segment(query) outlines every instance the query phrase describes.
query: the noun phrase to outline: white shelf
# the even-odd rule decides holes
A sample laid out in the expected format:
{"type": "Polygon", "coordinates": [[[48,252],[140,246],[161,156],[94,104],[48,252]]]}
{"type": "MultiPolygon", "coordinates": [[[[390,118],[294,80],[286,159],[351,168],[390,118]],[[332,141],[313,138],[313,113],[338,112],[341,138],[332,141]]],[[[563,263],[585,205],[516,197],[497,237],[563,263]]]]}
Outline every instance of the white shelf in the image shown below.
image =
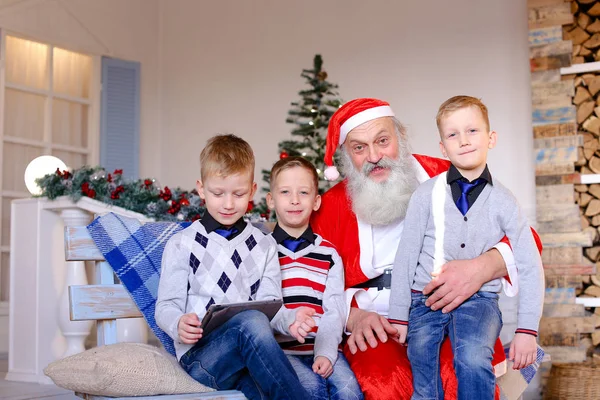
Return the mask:
{"type": "Polygon", "coordinates": [[[581,297],[576,298],[576,304],[582,304],[586,307],[600,307],[600,298],[592,297],[581,297]]]}
{"type": "Polygon", "coordinates": [[[581,184],[589,184],[600,183],[600,174],[583,174],[580,176],[581,184]]]}
{"type": "Polygon", "coordinates": [[[590,63],[573,64],[571,67],[560,68],[561,75],[578,74],[590,72],[600,71],[600,62],[592,62],[590,63]]]}

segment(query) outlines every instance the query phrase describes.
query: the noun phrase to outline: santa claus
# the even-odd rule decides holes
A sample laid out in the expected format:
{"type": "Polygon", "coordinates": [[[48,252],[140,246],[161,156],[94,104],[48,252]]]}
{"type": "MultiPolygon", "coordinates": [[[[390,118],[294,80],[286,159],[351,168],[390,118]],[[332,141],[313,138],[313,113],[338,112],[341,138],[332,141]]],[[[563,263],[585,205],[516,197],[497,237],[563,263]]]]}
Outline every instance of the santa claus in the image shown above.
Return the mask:
{"type": "MultiPolygon", "coordinates": [[[[346,178],[323,195],[320,210],[312,216],[312,228],[335,245],[344,262],[347,306],[349,311],[346,327],[348,335],[344,351],[367,399],[409,399],[412,393],[412,377],[405,347],[390,339],[397,333],[387,320],[391,276],[394,258],[403,229],[403,221],[411,194],[420,183],[448,169],[449,161],[412,154],[407,142],[405,127],[395,118],[389,103],[375,99],[356,99],[345,104],[331,118],[328,131],[325,159],[327,179],[336,179],[339,175],[333,164],[334,153],[339,149],[339,161],[346,178]]],[[[505,277],[504,290],[510,297],[517,293],[516,269],[510,247],[505,243],[499,243],[495,248],[472,260],[450,261],[424,290],[425,294],[433,292],[426,305],[449,312],[473,294],[486,282],[499,277],[505,277]]],[[[456,379],[453,372],[451,347],[447,339],[441,350],[440,366],[446,399],[456,399],[456,379]]],[[[506,367],[504,353],[498,340],[494,362],[497,375],[506,367]]]]}

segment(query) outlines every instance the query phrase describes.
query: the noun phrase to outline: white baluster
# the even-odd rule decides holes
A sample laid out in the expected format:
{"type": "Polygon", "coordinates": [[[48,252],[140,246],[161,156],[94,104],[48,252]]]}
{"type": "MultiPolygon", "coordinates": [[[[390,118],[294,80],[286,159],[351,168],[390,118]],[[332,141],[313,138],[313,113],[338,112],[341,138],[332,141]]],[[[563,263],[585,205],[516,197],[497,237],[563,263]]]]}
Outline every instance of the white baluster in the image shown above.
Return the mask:
{"type": "Polygon", "coordinates": [[[148,342],[148,331],[147,324],[144,318],[128,318],[124,319],[117,319],[117,342],[123,342],[144,343],[144,344],[148,342]]]}
{"type": "MultiPolygon", "coordinates": [[[[66,262],[66,268],[65,285],[59,303],[59,319],[58,324],[67,342],[67,348],[63,356],[64,357],[79,353],[85,350],[84,343],[86,338],[89,334],[94,321],[71,321],[69,313],[69,299],[68,288],[72,285],[84,285],[88,284],[84,261],[66,262]]],[[[60,214],[65,226],[84,226],[89,224],[92,219],[92,215],[88,212],[78,208],[73,208],[69,209],[63,209],[60,214]]]]}

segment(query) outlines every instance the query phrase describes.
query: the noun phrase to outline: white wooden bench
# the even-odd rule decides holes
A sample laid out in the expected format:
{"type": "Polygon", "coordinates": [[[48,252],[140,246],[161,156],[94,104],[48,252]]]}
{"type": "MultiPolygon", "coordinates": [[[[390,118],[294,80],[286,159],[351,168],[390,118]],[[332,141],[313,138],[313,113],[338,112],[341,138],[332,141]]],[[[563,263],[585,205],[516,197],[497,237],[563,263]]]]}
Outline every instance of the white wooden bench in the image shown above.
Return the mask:
{"type": "MultiPolygon", "coordinates": [[[[120,284],[115,284],[115,279],[113,271],[94,243],[85,226],[65,228],[65,261],[95,261],[95,285],[69,286],[70,319],[74,321],[93,320],[97,321],[97,346],[117,343],[117,319],[142,317],[142,315],[124,287],[120,284]]],[[[139,400],[158,399],[162,400],[183,399],[208,399],[215,400],[219,399],[240,400],[246,399],[242,393],[234,390],[203,393],[152,396],[138,397],[123,397],[119,398],[98,396],[81,393],[75,393],[79,397],[89,400],[139,400]]]]}

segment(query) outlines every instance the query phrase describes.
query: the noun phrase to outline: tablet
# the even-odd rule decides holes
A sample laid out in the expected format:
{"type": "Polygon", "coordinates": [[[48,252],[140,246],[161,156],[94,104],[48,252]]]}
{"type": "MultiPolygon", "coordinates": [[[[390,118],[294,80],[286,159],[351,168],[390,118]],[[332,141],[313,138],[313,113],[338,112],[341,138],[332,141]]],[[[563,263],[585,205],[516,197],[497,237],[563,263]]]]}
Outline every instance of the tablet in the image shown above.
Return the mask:
{"type": "Polygon", "coordinates": [[[210,306],[201,323],[201,327],[203,330],[203,336],[205,336],[212,331],[227,321],[235,315],[243,311],[250,310],[257,310],[262,312],[271,320],[279,310],[283,304],[282,299],[275,299],[271,300],[251,301],[246,302],[223,304],[214,304],[210,306]]]}

